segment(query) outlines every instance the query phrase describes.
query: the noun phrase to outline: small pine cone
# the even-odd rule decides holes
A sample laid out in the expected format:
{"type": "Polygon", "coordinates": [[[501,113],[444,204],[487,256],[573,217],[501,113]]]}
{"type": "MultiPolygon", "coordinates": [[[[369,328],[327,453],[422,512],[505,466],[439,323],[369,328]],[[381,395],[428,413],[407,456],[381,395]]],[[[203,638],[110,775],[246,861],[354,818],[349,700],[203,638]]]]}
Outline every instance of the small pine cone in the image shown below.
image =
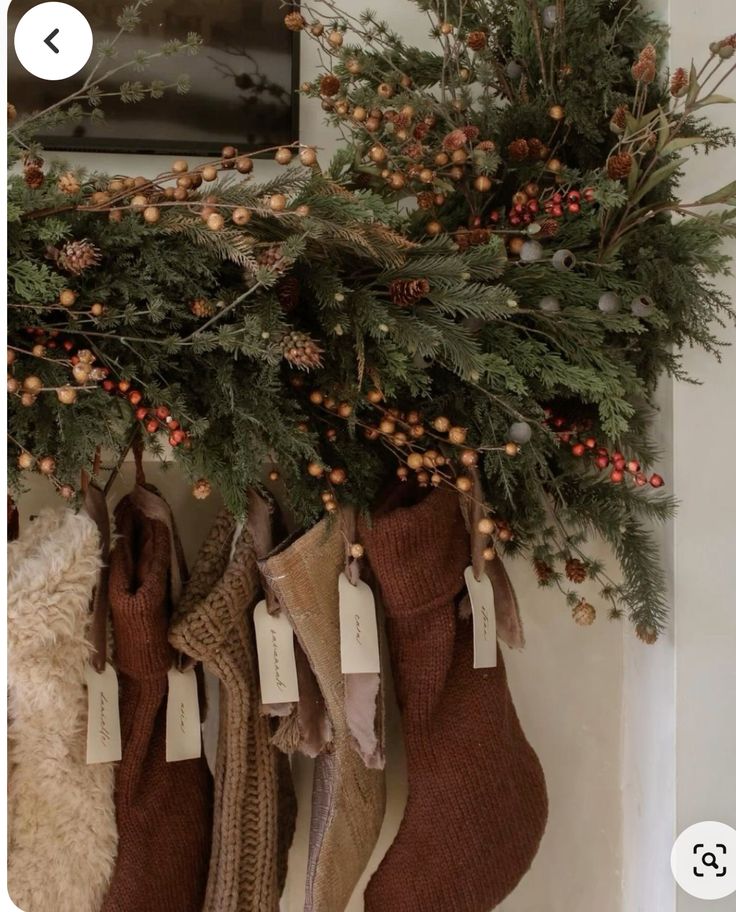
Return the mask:
{"type": "Polygon", "coordinates": [[[417,194],[417,202],[420,209],[427,210],[433,208],[435,196],[431,191],[423,191],[417,194]]]}
{"type": "Polygon", "coordinates": [[[549,154],[549,150],[541,140],[537,138],[532,138],[528,140],[529,157],[533,159],[541,159],[549,154]]]}
{"type": "Polygon", "coordinates": [[[300,12],[296,11],[293,11],[286,14],[284,18],[284,23],[287,29],[291,31],[296,32],[303,30],[306,26],[306,21],[300,12]]]}
{"type": "Polygon", "coordinates": [[[644,623],[639,623],[636,627],[636,633],[638,638],[647,645],[654,645],[658,639],[658,631],[653,627],[644,623]]]}
{"type": "Polygon", "coordinates": [[[24,169],[24,179],[27,186],[31,189],[38,189],[44,182],[45,177],[44,173],[40,168],[33,166],[29,166],[24,169]]]}
{"type": "Polygon", "coordinates": [[[619,105],[615,110],[609,123],[611,131],[618,135],[622,134],[626,127],[626,116],[629,110],[627,105],[619,105]]]}
{"type": "Polygon", "coordinates": [[[571,558],[566,561],[565,572],[568,579],[574,583],[579,584],[583,582],[587,577],[587,570],[585,564],[581,561],[575,558],[571,558]]]}
{"type": "Polygon", "coordinates": [[[261,265],[276,271],[281,271],[285,269],[287,265],[286,259],[283,255],[282,249],[280,245],[274,244],[260,251],[257,257],[257,261],[261,265]]]}
{"type": "Polygon", "coordinates": [[[281,307],[285,313],[291,313],[298,307],[300,298],[300,284],[296,276],[292,275],[287,275],[282,278],[276,286],[276,293],[281,307]]]}
{"type": "Polygon", "coordinates": [[[483,152],[494,152],[496,149],[496,144],[491,140],[484,140],[476,144],[476,150],[483,152]]]}
{"type": "Polygon", "coordinates": [[[572,610],[572,615],[575,622],[581,626],[589,626],[593,624],[596,618],[596,609],[583,598],[572,610]]]}
{"type": "Polygon", "coordinates": [[[520,162],[526,160],[530,154],[530,150],[529,143],[524,139],[517,139],[510,143],[508,147],[508,152],[509,156],[513,161],[520,162]]]}
{"type": "Polygon", "coordinates": [[[57,261],[58,266],[65,271],[78,276],[87,269],[99,264],[101,257],[101,251],[87,239],[69,242],[60,250],[57,261]]]}
{"type": "Polygon", "coordinates": [[[609,177],[614,180],[621,180],[626,178],[631,171],[633,164],[633,158],[629,152],[621,152],[609,158],[607,166],[607,172],[609,177]]]}
{"type": "Polygon", "coordinates": [[[425,138],[428,134],[430,130],[429,125],[422,121],[415,126],[413,131],[413,135],[416,140],[420,141],[425,138]]]}
{"type": "Polygon", "coordinates": [[[465,251],[471,246],[470,237],[471,232],[467,228],[463,227],[457,230],[454,234],[454,240],[460,251],[465,251]]]}
{"type": "Polygon", "coordinates": [[[196,298],[190,305],[190,310],[195,317],[201,318],[205,318],[213,316],[215,312],[215,307],[213,303],[204,298],[196,298]]]}
{"type": "Polygon", "coordinates": [[[442,142],[443,149],[448,152],[456,151],[462,148],[466,145],[467,139],[464,130],[460,129],[455,129],[445,136],[442,142]]]}
{"type": "Polygon", "coordinates": [[[209,481],[204,478],[199,478],[194,484],[192,488],[192,493],[196,500],[205,500],[212,494],[212,487],[209,481]]]}
{"type": "Polygon", "coordinates": [[[341,83],[339,78],[333,74],[324,74],[320,81],[320,94],[326,97],[332,97],[338,94],[341,86],[341,83]]]}
{"type": "Polygon", "coordinates": [[[470,246],[480,246],[488,243],[490,239],[490,231],[485,228],[475,228],[470,231],[470,246]]]}
{"type": "Polygon", "coordinates": [[[309,370],[323,366],[321,356],[323,351],[319,346],[308,334],[296,331],[285,333],[281,340],[281,348],[283,356],[291,365],[301,370],[309,370]]]}
{"type": "Polygon", "coordinates": [[[428,294],[430,290],[430,284],[428,280],[423,278],[415,279],[397,279],[391,282],[389,289],[391,298],[395,305],[401,307],[408,307],[420,300],[428,294]]]}
{"type": "Polygon", "coordinates": [[[406,144],[403,150],[404,154],[409,158],[418,161],[423,157],[423,146],[418,142],[406,144]]]}
{"type": "Polygon", "coordinates": [[[554,219],[547,219],[542,222],[539,237],[544,238],[554,237],[559,232],[559,222],[554,219]]]}
{"type": "Polygon", "coordinates": [[[470,32],[467,39],[467,44],[473,51],[480,51],[486,48],[487,44],[487,35],[485,31],[479,30],[475,30],[470,32]]]}
{"type": "Polygon", "coordinates": [[[63,193],[69,195],[76,195],[81,189],[79,181],[74,173],[69,171],[61,175],[58,180],[57,185],[58,189],[63,193]]]}
{"type": "Polygon", "coordinates": [[[546,585],[551,581],[554,575],[554,569],[546,561],[535,559],[533,565],[540,585],[546,585]]]}
{"type": "Polygon", "coordinates": [[[466,138],[469,143],[475,142],[478,138],[480,130],[476,126],[472,125],[469,125],[462,128],[466,138]]]}
{"type": "Polygon", "coordinates": [[[689,83],[689,79],[686,70],[681,67],[676,69],[672,76],[670,86],[670,94],[674,97],[680,97],[688,87],[689,83]]]}

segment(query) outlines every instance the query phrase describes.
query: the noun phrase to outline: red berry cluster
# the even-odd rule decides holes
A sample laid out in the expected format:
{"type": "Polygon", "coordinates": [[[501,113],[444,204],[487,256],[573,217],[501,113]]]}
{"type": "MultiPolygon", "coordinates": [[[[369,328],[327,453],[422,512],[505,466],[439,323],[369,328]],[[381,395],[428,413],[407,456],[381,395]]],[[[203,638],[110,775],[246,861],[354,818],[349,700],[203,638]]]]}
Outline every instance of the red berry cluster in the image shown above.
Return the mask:
{"type": "Polygon", "coordinates": [[[621,484],[629,474],[636,486],[643,487],[648,484],[657,489],[664,485],[664,480],[657,472],[648,477],[642,470],[640,462],[635,459],[628,459],[619,451],[609,451],[605,446],[599,446],[594,436],[583,436],[585,425],[590,426],[590,421],[570,425],[566,419],[549,415],[548,422],[555,429],[560,442],[569,446],[571,454],[575,457],[592,459],[595,466],[601,472],[609,470],[608,478],[611,483],[621,484]]]}
{"type": "Polygon", "coordinates": [[[582,207],[582,203],[592,203],[595,197],[593,188],[587,188],[581,192],[577,190],[571,190],[566,192],[556,191],[543,201],[545,212],[553,217],[558,218],[563,216],[565,212],[571,215],[575,215],[580,214],[582,207]]]}
{"type": "Polygon", "coordinates": [[[163,404],[154,408],[142,404],[143,396],[141,391],[132,387],[129,381],[125,380],[115,381],[108,379],[102,383],[103,388],[112,395],[117,395],[126,399],[135,410],[135,417],[144,424],[145,429],[150,435],[164,430],[169,434],[168,441],[173,448],[180,445],[191,446],[189,434],[181,428],[180,423],[171,416],[169,408],[163,404]]]}
{"type": "MultiPolygon", "coordinates": [[[[593,188],[587,188],[582,191],[575,190],[547,192],[540,195],[538,185],[530,183],[512,197],[512,205],[505,211],[506,223],[512,227],[525,227],[538,220],[541,213],[553,218],[561,218],[566,214],[573,216],[580,214],[584,204],[594,202],[595,194],[593,188]]],[[[494,209],[489,214],[489,220],[492,225],[499,224],[503,219],[502,210],[494,209]]]]}

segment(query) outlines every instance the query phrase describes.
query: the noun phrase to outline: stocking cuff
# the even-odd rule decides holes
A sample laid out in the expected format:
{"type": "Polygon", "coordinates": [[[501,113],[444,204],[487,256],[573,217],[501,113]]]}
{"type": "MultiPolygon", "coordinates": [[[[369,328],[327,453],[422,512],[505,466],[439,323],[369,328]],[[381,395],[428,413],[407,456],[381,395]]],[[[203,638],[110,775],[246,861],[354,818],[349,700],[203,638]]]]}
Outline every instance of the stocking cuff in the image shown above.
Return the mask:
{"type": "Polygon", "coordinates": [[[382,590],[387,615],[393,617],[426,611],[451,602],[464,586],[463,573],[470,560],[469,542],[456,493],[447,489],[438,488],[418,502],[412,500],[414,493],[409,485],[403,484],[390,493],[387,503],[388,509],[378,511],[370,527],[364,521],[360,527],[360,540],[364,544],[370,564],[382,590]]]}

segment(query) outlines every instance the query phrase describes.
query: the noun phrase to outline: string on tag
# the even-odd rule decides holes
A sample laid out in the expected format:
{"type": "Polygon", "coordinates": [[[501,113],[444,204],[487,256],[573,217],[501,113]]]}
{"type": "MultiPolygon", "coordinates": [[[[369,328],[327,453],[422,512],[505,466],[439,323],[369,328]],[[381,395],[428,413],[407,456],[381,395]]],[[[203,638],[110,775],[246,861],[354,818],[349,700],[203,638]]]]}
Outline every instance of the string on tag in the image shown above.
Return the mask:
{"type": "Polygon", "coordinates": [[[363,552],[362,546],[357,541],[357,520],[355,507],[350,506],[341,506],[339,512],[339,520],[341,524],[345,545],[345,576],[353,586],[357,586],[361,579],[361,566],[360,562],[363,552]]]}

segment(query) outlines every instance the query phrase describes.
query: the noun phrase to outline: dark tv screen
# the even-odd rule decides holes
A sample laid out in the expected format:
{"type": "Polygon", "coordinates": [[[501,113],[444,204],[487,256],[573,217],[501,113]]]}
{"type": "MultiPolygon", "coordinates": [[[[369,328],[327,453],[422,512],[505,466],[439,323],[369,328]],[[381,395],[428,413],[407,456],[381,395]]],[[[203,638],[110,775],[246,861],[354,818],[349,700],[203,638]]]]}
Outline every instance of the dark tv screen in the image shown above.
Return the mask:
{"type": "MultiPolygon", "coordinates": [[[[173,83],[182,72],[192,81],[188,94],[182,95],[169,88],[162,99],[125,104],[116,98],[104,98],[105,120],[96,123],[85,118],[39,138],[46,149],[75,151],[177,154],[216,156],[224,144],[232,144],[246,152],[294,141],[298,136],[296,85],[298,78],[298,38],[283,26],[283,10],[278,0],[156,0],[141,12],[141,25],[118,40],[116,63],[130,59],[137,50],[154,50],[171,38],[185,38],[188,32],[197,32],[204,41],[196,57],[183,53],[154,60],[142,73],[132,69],[102,87],[103,92],[113,91],[122,79],[173,83]]],[[[32,0],[13,0],[8,11],[8,98],[16,107],[19,115],[43,109],[78,89],[99,57],[94,49],[86,66],[72,78],[51,83],[34,77],[21,66],[13,50],[12,36],[22,15],[37,3],[32,0]]],[[[118,30],[116,21],[126,0],[75,0],[74,5],[88,18],[96,43],[113,38],[118,30]]]]}

